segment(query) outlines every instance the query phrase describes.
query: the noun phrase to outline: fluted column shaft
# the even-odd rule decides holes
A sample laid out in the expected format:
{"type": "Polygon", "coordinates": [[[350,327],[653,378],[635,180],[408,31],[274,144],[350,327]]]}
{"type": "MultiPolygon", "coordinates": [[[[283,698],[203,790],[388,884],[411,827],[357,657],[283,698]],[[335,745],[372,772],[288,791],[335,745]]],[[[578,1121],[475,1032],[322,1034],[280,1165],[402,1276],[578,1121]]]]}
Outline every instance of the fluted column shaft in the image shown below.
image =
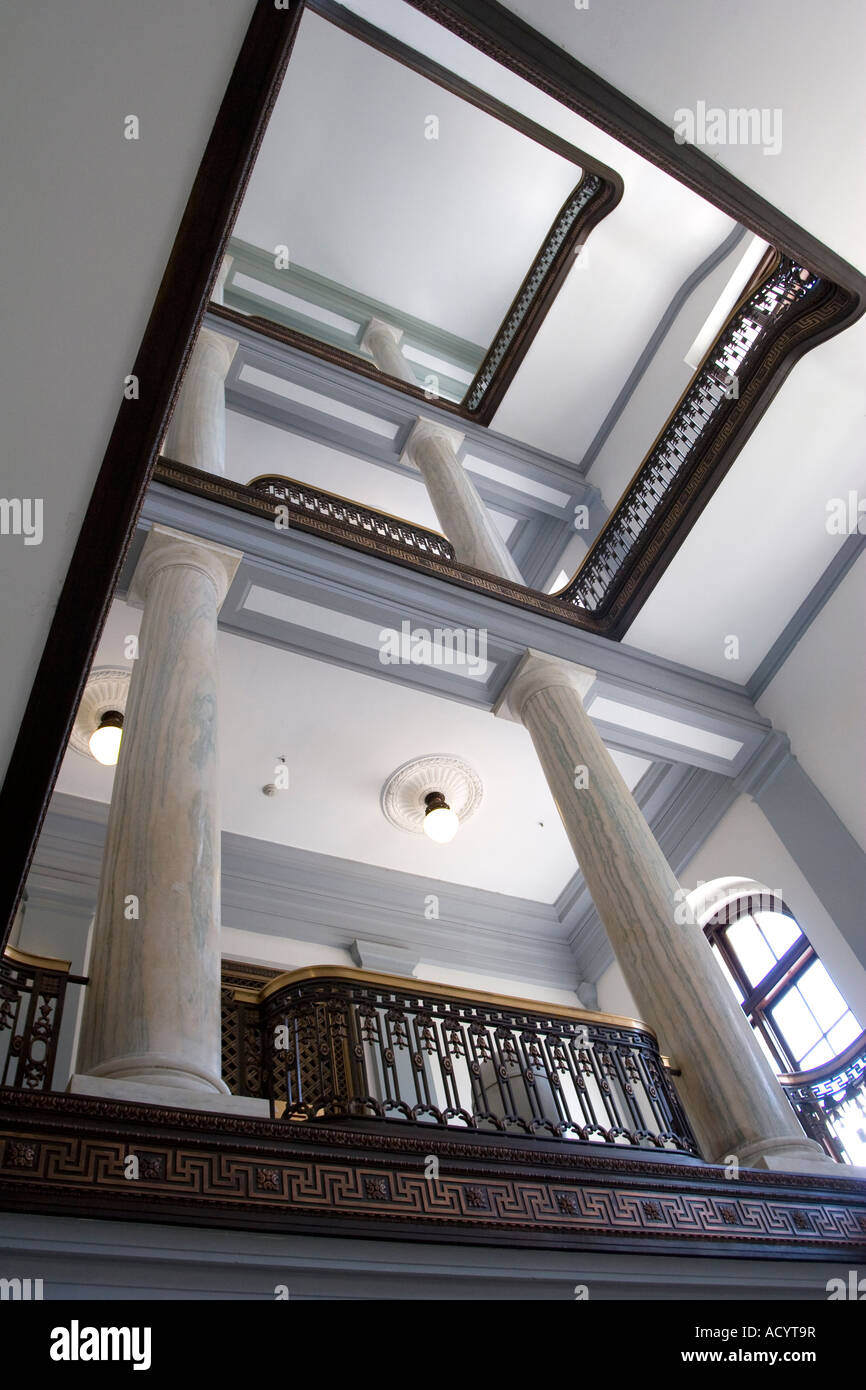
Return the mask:
{"type": "Polygon", "coordinates": [[[463,435],[420,417],[407,440],[405,453],[420,471],[443,532],[452,543],[458,560],[485,572],[501,576],[521,585],[525,581],[456,452],[463,435]]]}
{"type": "Polygon", "coordinates": [[[225,379],[238,346],[238,342],[202,326],[197,338],[162,448],[163,454],[168,458],[206,472],[224,475],[226,463],[225,379]]]}
{"type": "Polygon", "coordinates": [[[591,671],[529,651],[506,692],[507,708],[499,710],[521,720],[529,731],[583,875],[641,1015],[655,1031],[664,1050],[672,1054],[682,1073],[677,1085],[706,1157],[716,1162],[735,1154],[743,1165],[796,1167],[822,1158],[821,1148],[807,1139],[762,1052],[699,927],[676,923],[679,884],[584,707],[583,700],[596,675],[591,671]]]}
{"type": "Polygon", "coordinates": [[[240,558],[240,553],[157,526],[150,532],[134,577],[130,598],[144,603],[138,658],[132,674],[109,817],[77,1068],[96,1077],[207,1092],[227,1092],[221,1077],[220,970],[220,830],[217,747],[217,614],[240,558]]]}

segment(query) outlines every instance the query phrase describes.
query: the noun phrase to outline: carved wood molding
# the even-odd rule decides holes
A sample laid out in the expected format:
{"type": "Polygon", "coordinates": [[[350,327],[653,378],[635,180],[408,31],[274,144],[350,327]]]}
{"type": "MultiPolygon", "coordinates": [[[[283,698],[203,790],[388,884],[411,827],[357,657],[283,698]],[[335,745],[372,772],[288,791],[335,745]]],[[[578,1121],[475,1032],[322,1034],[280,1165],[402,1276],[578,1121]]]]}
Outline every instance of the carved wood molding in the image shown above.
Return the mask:
{"type": "Polygon", "coordinates": [[[866,1257],[866,1187],[856,1181],[742,1171],[738,1182],[724,1181],[723,1170],[698,1164],[544,1151],[514,1143],[429,1134],[405,1136],[378,1125],[341,1126],[253,1120],[48,1093],[26,1095],[0,1089],[0,1208],[174,1222],[300,1233],[330,1232],[419,1240],[464,1241],[572,1249],[630,1250],[808,1259],[866,1257]],[[125,1177],[125,1161],[131,1153],[139,1158],[139,1178],[125,1177]],[[431,1155],[439,1160],[439,1180],[424,1176],[431,1155]]]}

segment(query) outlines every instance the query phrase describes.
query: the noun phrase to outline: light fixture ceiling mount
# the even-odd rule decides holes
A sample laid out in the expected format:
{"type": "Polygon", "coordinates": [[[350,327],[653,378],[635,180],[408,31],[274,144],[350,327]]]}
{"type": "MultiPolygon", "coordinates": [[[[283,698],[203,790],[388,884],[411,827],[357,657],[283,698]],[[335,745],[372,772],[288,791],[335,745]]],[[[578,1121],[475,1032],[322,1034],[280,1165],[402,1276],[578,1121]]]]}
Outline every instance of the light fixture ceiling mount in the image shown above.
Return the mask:
{"type": "Polygon", "coordinates": [[[71,749],[106,766],[113,766],[117,761],[131,672],[126,668],[96,667],[90,673],[79,705],[69,743],[71,749]]]}
{"type": "Polygon", "coordinates": [[[458,827],[474,813],[483,798],[483,785],[477,772],[464,760],[451,754],[435,754],[416,758],[399,767],[385,782],[381,795],[381,807],[386,819],[397,828],[414,833],[426,833],[429,838],[443,844],[452,839],[458,827]]]}

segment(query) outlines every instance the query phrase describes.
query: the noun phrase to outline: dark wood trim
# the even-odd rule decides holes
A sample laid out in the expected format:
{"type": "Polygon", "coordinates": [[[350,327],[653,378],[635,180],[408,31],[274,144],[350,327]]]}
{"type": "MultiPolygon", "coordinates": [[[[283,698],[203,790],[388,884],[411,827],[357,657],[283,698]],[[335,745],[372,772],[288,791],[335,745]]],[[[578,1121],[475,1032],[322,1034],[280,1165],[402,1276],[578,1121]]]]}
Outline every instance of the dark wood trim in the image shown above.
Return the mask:
{"type": "MultiPolygon", "coordinates": [[[[660,507],[637,542],[610,600],[595,613],[603,633],[614,640],[621,640],[654,589],[800,357],[854,321],[853,294],[829,281],[818,299],[812,301],[768,338],[756,366],[749,369],[738,398],[709,430],[705,444],[695,452],[695,459],[660,507]]],[[[614,527],[622,498],[592,545],[597,547],[602,536],[614,527]]],[[[690,389],[690,383],[662,430],[663,434],[690,389]]],[[[579,568],[572,584],[581,576],[579,568]]]]}
{"type": "Polygon", "coordinates": [[[866,1188],[843,1173],[811,1176],[741,1170],[737,1183],[727,1182],[722,1168],[630,1148],[600,1155],[592,1144],[547,1145],[544,1141],[472,1136],[426,1124],[422,1133],[406,1133],[397,1122],[288,1122],[178,1110],[89,1097],[0,1089],[0,1209],[272,1231],[546,1248],[806,1260],[866,1258],[866,1188]],[[125,1161],[131,1152],[139,1157],[139,1179],[126,1179],[125,1161]],[[430,1154],[439,1160],[440,1180],[427,1180],[424,1167],[430,1154]]]}
{"type": "MultiPolygon", "coordinates": [[[[617,174],[614,179],[602,178],[599,190],[577,217],[556,255],[520,326],[490,384],[478,409],[473,411],[461,405],[461,413],[485,425],[491,422],[545,318],[591,232],[620,202],[624,185],[617,174]]],[[[555,218],[550,230],[496,332],[491,347],[464,398],[469,398],[511,315],[516,308],[544,252],[557,220],[555,218]]],[[[562,211],[577,193],[575,188],[564,205],[562,211]]]]}
{"type": "Polygon", "coordinates": [[[140,399],[121,403],[64,583],[0,795],[0,821],[5,827],[0,879],[0,919],[5,944],[80,699],[166,425],[276,96],[287,64],[303,7],[302,0],[291,0],[290,9],[277,9],[271,0],[258,1],[198,170],[132,370],[140,382],[140,399]]]}
{"type": "MultiPolygon", "coordinates": [[[[437,560],[336,521],[289,507],[291,524],[286,534],[289,538],[292,530],[301,530],[374,555],[382,559],[450,581],[469,589],[487,594],[586,631],[604,633],[603,623],[570,604],[502,578],[455,561],[437,560]]],[[[216,500],[262,517],[272,524],[278,505],[287,505],[252,487],[198,470],[162,456],[154,469],[154,480],[196,495],[216,500]]]]}

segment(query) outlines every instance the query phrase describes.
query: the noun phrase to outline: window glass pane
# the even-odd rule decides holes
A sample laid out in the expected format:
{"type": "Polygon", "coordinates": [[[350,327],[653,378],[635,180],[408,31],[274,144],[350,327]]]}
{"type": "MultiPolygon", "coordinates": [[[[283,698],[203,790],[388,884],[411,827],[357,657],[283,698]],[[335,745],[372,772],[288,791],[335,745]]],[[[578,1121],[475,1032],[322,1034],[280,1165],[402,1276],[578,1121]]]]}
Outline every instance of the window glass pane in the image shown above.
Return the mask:
{"type": "Polygon", "coordinates": [[[776,959],[781,959],[784,955],[803,935],[797,923],[790,917],[780,912],[756,911],[754,916],[776,959]]]}
{"type": "Polygon", "coordinates": [[[802,1059],[819,1040],[821,1036],[821,1030],[797,988],[793,987],[787,991],[783,997],[771,1010],[772,1018],[783,1035],[799,1064],[802,1059]]]}
{"type": "Polygon", "coordinates": [[[803,1057],[799,1065],[801,1070],[805,1071],[818,1066],[827,1061],[831,1061],[835,1054],[831,1046],[826,1039],[822,1038],[820,1042],[803,1057]]]}
{"type": "Polygon", "coordinates": [[[841,1020],[827,1034],[833,1057],[837,1055],[847,1047],[861,1032],[860,1026],[852,1013],[848,1010],[841,1020]]]}
{"type": "Polygon", "coordinates": [[[730,971],[721,953],[715,945],[713,945],[713,953],[716,960],[721,968],[733,991],[737,998],[738,1002],[742,1004],[744,997],[736,981],[730,971]]]}
{"type": "Polygon", "coordinates": [[[757,985],[775,964],[775,957],[751,917],[744,917],[731,925],[727,930],[727,938],[741,963],[747,977],[752,985],[757,985]]]}
{"type": "Polygon", "coordinates": [[[830,978],[821,960],[816,960],[797,980],[797,986],[808,1004],[823,1031],[829,1030],[841,1017],[846,1011],[847,1005],[830,978]]]}

